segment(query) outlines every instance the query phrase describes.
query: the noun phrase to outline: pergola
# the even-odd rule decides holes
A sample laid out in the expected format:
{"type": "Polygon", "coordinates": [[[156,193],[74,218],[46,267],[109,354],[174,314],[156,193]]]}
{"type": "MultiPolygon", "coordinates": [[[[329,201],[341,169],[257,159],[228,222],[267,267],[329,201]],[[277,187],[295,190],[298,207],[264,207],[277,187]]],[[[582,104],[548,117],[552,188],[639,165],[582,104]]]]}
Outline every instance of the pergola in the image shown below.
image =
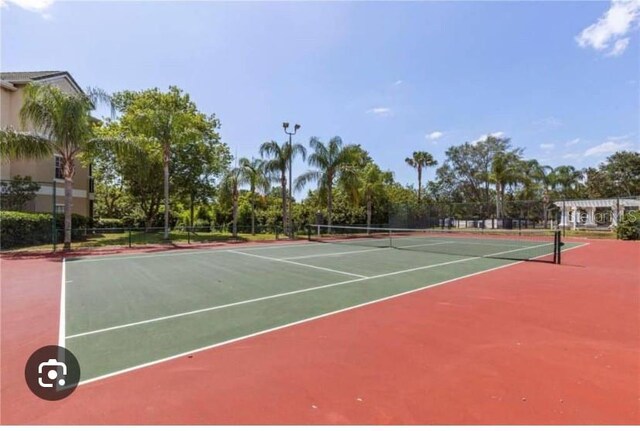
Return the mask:
{"type": "Polygon", "coordinates": [[[640,199],[618,198],[611,198],[607,199],[595,199],[555,201],[554,204],[561,209],[561,219],[559,227],[569,227],[574,230],[578,227],[593,228],[598,226],[596,218],[596,209],[601,208],[610,210],[610,223],[608,227],[612,228],[617,226],[618,221],[624,214],[626,210],[636,209],[640,208],[640,199]]]}

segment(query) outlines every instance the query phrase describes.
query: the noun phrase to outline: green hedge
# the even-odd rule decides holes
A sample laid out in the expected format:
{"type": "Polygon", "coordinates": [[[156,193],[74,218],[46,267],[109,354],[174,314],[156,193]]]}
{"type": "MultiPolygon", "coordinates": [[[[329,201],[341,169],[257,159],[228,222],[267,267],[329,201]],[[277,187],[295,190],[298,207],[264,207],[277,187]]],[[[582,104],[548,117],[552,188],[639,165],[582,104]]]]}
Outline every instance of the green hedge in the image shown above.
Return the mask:
{"type": "Polygon", "coordinates": [[[616,230],[618,238],[625,240],[640,240],[640,211],[631,211],[631,212],[624,214],[623,218],[619,224],[616,230]]]}
{"type": "Polygon", "coordinates": [[[95,220],[94,223],[93,227],[98,228],[121,228],[125,227],[125,223],[122,219],[110,218],[101,218],[95,220]]]}
{"type": "MultiPolygon", "coordinates": [[[[13,211],[0,211],[0,249],[7,249],[35,245],[52,243],[52,217],[50,213],[32,213],[13,211]]],[[[72,239],[81,239],[84,235],[84,229],[89,226],[89,218],[76,214],[72,214],[72,239]]],[[[64,214],[56,214],[56,222],[58,242],[63,242],[64,222],[64,214]]]]}

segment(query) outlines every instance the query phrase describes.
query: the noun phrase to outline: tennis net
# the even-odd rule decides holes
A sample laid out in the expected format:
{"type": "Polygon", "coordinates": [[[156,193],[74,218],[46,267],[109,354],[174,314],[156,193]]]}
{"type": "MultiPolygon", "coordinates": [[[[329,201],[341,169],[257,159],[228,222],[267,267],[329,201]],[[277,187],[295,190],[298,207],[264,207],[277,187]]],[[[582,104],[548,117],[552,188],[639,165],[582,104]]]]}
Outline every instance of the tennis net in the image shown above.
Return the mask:
{"type": "Polygon", "coordinates": [[[562,244],[559,231],[545,230],[526,231],[469,229],[459,230],[382,228],[369,228],[360,226],[308,225],[308,240],[313,241],[360,247],[394,248],[402,250],[444,254],[514,260],[526,260],[559,263],[562,244]]]}

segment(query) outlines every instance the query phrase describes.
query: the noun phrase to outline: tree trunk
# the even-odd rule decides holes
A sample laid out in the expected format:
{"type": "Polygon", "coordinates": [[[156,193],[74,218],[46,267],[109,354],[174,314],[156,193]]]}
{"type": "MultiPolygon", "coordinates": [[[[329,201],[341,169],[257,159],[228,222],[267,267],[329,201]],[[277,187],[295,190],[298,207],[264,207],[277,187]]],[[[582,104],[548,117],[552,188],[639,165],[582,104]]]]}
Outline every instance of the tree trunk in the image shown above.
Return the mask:
{"type": "Polygon", "coordinates": [[[367,234],[369,234],[370,230],[371,221],[372,213],[372,203],[371,196],[367,196],[366,210],[367,214],[367,234]]]}
{"type": "Polygon", "coordinates": [[[64,250],[71,250],[72,225],[72,210],[73,188],[73,180],[72,176],[65,176],[65,181],[64,185],[65,189],[64,210],[64,250]]]}
{"type": "Polygon", "coordinates": [[[286,187],[286,176],[283,171],[281,177],[282,199],[282,218],[283,234],[285,230],[287,225],[287,205],[286,192],[287,188],[286,187]]]}
{"type": "Polygon", "coordinates": [[[169,146],[165,143],[164,150],[163,164],[164,182],[164,203],[165,207],[164,214],[164,239],[165,241],[169,239],[169,157],[169,146]]]}
{"type": "Polygon", "coordinates": [[[251,203],[252,207],[251,218],[251,236],[255,235],[255,187],[251,187],[251,203]]]}
{"type": "Polygon", "coordinates": [[[422,172],[422,168],[419,164],[417,169],[418,173],[418,203],[422,202],[421,201],[421,186],[422,172]]]}
{"type": "Polygon", "coordinates": [[[496,219],[500,219],[500,187],[499,183],[496,183],[496,219]]]}
{"type": "Polygon", "coordinates": [[[331,232],[332,220],[332,188],[331,184],[329,184],[327,192],[327,200],[328,220],[328,231],[331,232]]]}
{"type": "Polygon", "coordinates": [[[234,238],[237,238],[237,224],[238,196],[237,189],[233,191],[233,206],[232,215],[233,219],[232,228],[232,233],[234,238]]]}

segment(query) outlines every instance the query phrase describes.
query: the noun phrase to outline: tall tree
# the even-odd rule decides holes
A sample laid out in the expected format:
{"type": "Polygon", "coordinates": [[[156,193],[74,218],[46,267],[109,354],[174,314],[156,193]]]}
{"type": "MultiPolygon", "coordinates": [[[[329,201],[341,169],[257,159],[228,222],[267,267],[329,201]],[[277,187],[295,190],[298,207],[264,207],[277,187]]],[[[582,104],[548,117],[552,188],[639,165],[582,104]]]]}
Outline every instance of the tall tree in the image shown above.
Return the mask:
{"type": "Polygon", "coordinates": [[[220,141],[217,133],[207,133],[200,139],[176,146],[171,171],[170,169],[171,184],[175,194],[188,203],[190,216],[190,226],[194,226],[194,209],[196,204],[208,203],[214,192],[216,179],[228,168],[231,158],[228,146],[220,141]]]}
{"type": "Polygon", "coordinates": [[[213,135],[219,127],[219,122],[214,115],[208,116],[198,111],[195,103],[191,101],[190,97],[177,87],[171,86],[167,92],[162,92],[157,88],[140,91],[126,91],[115,94],[113,98],[115,107],[123,113],[117,120],[124,134],[140,139],[145,139],[159,148],[162,159],[163,171],[164,217],[164,239],[169,240],[170,184],[170,167],[173,154],[178,146],[199,140],[208,135],[213,135]]]}
{"type": "Polygon", "coordinates": [[[280,145],[275,141],[270,141],[262,144],[260,148],[260,153],[261,157],[265,158],[264,168],[265,172],[269,175],[271,180],[279,181],[281,190],[282,200],[282,218],[283,228],[288,225],[287,210],[287,174],[290,161],[291,161],[300,155],[304,161],[306,158],[306,151],[305,147],[299,144],[294,144],[290,147],[288,143],[280,145]]]}
{"type": "Polygon", "coordinates": [[[97,146],[109,146],[115,151],[120,152],[135,151],[134,147],[120,139],[106,139],[95,136],[94,129],[97,123],[90,114],[98,102],[110,102],[108,95],[100,90],[91,90],[81,94],[73,94],[67,93],[53,86],[30,83],[24,88],[24,101],[19,114],[23,128],[29,123],[36,132],[19,132],[8,128],[0,131],[0,155],[9,159],[48,158],[56,154],[61,155],[64,180],[64,249],[68,251],[71,247],[73,179],[75,174],[78,158],[84,153],[93,151],[97,146]]]}
{"type": "Polygon", "coordinates": [[[359,194],[365,202],[366,208],[366,215],[367,233],[369,233],[369,229],[371,225],[374,201],[378,200],[385,194],[385,185],[391,183],[393,180],[393,176],[391,172],[383,172],[374,162],[369,162],[359,174],[359,194]]]}
{"type": "Polygon", "coordinates": [[[330,140],[328,144],[323,143],[316,137],[311,137],[309,145],[313,152],[308,158],[308,164],[317,169],[308,171],[297,178],[295,188],[299,190],[303,188],[310,181],[316,181],[319,185],[319,191],[321,195],[326,195],[327,205],[328,225],[331,226],[332,222],[333,196],[333,188],[337,180],[343,175],[348,175],[353,171],[352,167],[360,162],[362,153],[359,147],[355,145],[344,145],[341,138],[337,136],[330,140]]]}
{"type": "Polygon", "coordinates": [[[234,238],[237,237],[238,202],[239,196],[239,189],[242,178],[243,172],[241,167],[237,166],[228,171],[222,180],[223,192],[229,195],[232,201],[232,233],[234,238]]]}
{"type": "Polygon", "coordinates": [[[542,208],[543,222],[545,227],[547,226],[551,199],[555,186],[555,179],[553,175],[553,167],[546,165],[542,165],[535,159],[529,160],[521,160],[518,172],[522,186],[518,198],[525,201],[529,201],[527,208],[537,205],[530,201],[542,201],[542,208]]]}
{"type": "Polygon", "coordinates": [[[597,168],[589,168],[585,171],[586,179],[586,186],[589,196],[596,197],[631,196],[636,196],[640,195],[640,152],[621,151],[615,153],[607,158],[605,162],[600,164],[597,168]]]}
{"type": "Polygon", "coordinates": [[[422,185],[422,181],[423,169],[437,165],[437,162],[434,158],[430,153],[421,151],[413,152],[413,156],[404,160],[410,166],[417,170],[418,178],[418,202],[421,203],[422,185]]]}
{"type": "Polygon", "coordinates": [[[242,172],[240,180],[242,184],[247,184],[250,188],[251,212],[251,234],[255,236],[255,221],[256,199],[256,192],[267,191],[269,187],[270,183],[264,169],[265,162],[260,159],[255,159],[241,158],[239,161],[239,165],[242,172]]]}
{"type": "Polygon", "coordinates": [[[437,180],[439,184],[451,197],[455,201],[475,202],[479,205],[474,208],[475,216],[485,218],[491,215],[490,195],[491,183],[490,179],[493,160],[496,154],[510,150],[509,139],[490,135],[482,141],[450,147],[445,153],[447,158],[443,164],[437,171],[437,180]]]}
{"type": "Polygon", "coordinates": [[[554,180],[557,185],[560,186],[560,190],[563,198],[575,198],[580,196],[581,181],[583,178],[583,172],[569,165],[563,165],[555,168],[553,172],[554,180]]]}
{"type": "Polygon", "coordinates": [[[520,177],[520,161],[518,155],[513,152],[499,152],[494,155],[491,167],[490,180],[495,184],[496,192],[496,218],[503,218],[503,205],[506,185],[517,182],[520,177]]]}

